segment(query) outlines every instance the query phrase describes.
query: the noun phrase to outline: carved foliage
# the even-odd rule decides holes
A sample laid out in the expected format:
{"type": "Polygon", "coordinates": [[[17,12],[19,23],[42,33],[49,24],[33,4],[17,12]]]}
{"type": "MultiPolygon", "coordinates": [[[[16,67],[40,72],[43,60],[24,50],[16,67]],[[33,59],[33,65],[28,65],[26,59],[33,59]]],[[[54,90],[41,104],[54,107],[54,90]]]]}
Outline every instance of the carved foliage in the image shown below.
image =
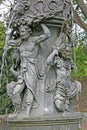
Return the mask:
{"type": "Polygon", "coordinates": [[[52,18],[50,19],[58,19],[60,17],[64,19],[71,20],[71,3],[67,0],[46,0],[48,1],[42,0],[33,1],[29,0],[19,0],[16,2],[15,0],[15,3],[11,11],[10,17],[9,20],[9,26],[13,25],[15,22],[18,26],[18,24],[21,24],[21,22],[25,22],[29,24],[30,25],[31,25],[33,21],[33,23],[34,23],[39,20],[36,19],[41,19],[38,21],[43,21],[43,18],[45,22],[46,19],[52,18]]]}

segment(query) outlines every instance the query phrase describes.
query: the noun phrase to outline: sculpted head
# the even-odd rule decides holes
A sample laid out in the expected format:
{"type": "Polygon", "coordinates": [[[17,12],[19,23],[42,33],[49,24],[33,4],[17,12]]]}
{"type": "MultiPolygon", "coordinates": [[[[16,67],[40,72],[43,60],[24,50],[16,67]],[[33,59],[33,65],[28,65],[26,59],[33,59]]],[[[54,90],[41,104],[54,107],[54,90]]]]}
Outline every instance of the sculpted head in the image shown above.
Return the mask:
{"type": "Polygon", "coordinates": [[[13,8],[13,12],[17,15],[24,15],[24,8],[22,3],[18,2],[17,4],[16,2],[13,8]]]}
{"type": "Polygon", "coordinates": [[[27,25],[20,25],[19,30],[19,34],[21,38],[21,39],[25,39],[29,38],[32,32],[31,28],[27,25]]]}
{"type": "Polygon", "coordinates": [[[25,11],[28,11],[31,5],[31,2],[27,0],[18,0],[18,2],[15,1],[15,4],[13,8],[13,12],[18,15],[24,15],[25,11]]]}

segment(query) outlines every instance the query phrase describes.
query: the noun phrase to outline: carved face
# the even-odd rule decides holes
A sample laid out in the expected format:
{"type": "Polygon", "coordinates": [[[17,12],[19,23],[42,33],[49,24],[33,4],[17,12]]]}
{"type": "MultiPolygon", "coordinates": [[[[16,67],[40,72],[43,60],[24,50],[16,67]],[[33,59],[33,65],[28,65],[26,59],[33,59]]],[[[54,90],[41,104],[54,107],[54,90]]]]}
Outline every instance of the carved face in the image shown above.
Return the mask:
{"type": "Polygon", "coordinates": [[[39,1],[34,5],[36,10],[40,13],[42,13],[44,10],[44,5],[43,1],[39,1]]]}
{"type": "Polygon", "coordinates": [[[63,62],[59,56],[56,56],[55,59],[54,63],[55,61],[56,64],[57,69],[58,68],[62,68],[63,66],[63,62]]]}
{"type": "Polygon", "coordinates": [[[13,11],[15,14],[22,15],[24,14],[24,8],[22,4],[20,3],[16,3],[13,9],[13,11]]]}
{"type": "Polygon", "coordinates": [[[55,1],[51,1],[48,6],[49,6],[49,9],[52,10],[56,10],[57,8],[57,3],[55,1]]]}
{"type": "Polygon", "coordinates": [[[19,29],[19,31],[21,39],[27,39],[30,35],[31,29],[26,25],[23,26],[22,24],[19,29]]]}

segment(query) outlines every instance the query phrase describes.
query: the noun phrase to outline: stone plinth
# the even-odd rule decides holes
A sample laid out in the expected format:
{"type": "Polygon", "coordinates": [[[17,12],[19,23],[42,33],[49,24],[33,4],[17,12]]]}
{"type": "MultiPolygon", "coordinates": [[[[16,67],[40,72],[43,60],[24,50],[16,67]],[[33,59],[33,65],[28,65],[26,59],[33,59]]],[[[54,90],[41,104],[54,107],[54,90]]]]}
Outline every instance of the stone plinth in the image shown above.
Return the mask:
{"type": "Polygon", "coordinates": [[[11,119],[9,120],[8,118],[7,123],[8,129],[6,130],[82,130],[82,115],[79,113],[76,113],[72,114],[65,114],[54,116],[44,116],[39,118],[39,117],[32,118],[28,119],[16,120],[18,119],[11,120],[11,119]]]}
{"type": "Polygon", "coordinates": [[[7,128],[6,117],[4,116],[0,116],[0,130],[7,130],[7,128]]]}

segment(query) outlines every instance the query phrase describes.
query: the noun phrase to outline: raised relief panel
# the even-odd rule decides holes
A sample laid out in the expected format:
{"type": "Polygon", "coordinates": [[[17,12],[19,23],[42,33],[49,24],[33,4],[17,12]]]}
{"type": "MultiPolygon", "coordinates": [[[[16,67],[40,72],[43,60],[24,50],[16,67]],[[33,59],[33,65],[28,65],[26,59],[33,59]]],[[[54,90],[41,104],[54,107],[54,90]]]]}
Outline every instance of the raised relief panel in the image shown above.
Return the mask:
{"type": "Polygon", "coordinates": [[[12,74],[16,77],[16,81],[11,81],[7,86],[7,93],[11,99],[13,103],[15,110],[13,114],[9,117],[28,118],[37,116],[50,115],[55,115],[61,112],[68,112],[70,113],[74,111],[70,101],[75,98],[78,93],[79,93],[81,88],[81,84],[77,81],[72,82],[70,79],[72,70],[76,69],[75,63],[73,63],[71,56],[71,52],[73,44],[71,37],[71,10],[71,3],[67,0],[18,0],[13,7],[12,11],[9,18],[8,27],[7,41],[6,45],[11,47],[15,47],[15,51],[12,58],[13,62],[12,66],[10,70],[12,74]]]}

